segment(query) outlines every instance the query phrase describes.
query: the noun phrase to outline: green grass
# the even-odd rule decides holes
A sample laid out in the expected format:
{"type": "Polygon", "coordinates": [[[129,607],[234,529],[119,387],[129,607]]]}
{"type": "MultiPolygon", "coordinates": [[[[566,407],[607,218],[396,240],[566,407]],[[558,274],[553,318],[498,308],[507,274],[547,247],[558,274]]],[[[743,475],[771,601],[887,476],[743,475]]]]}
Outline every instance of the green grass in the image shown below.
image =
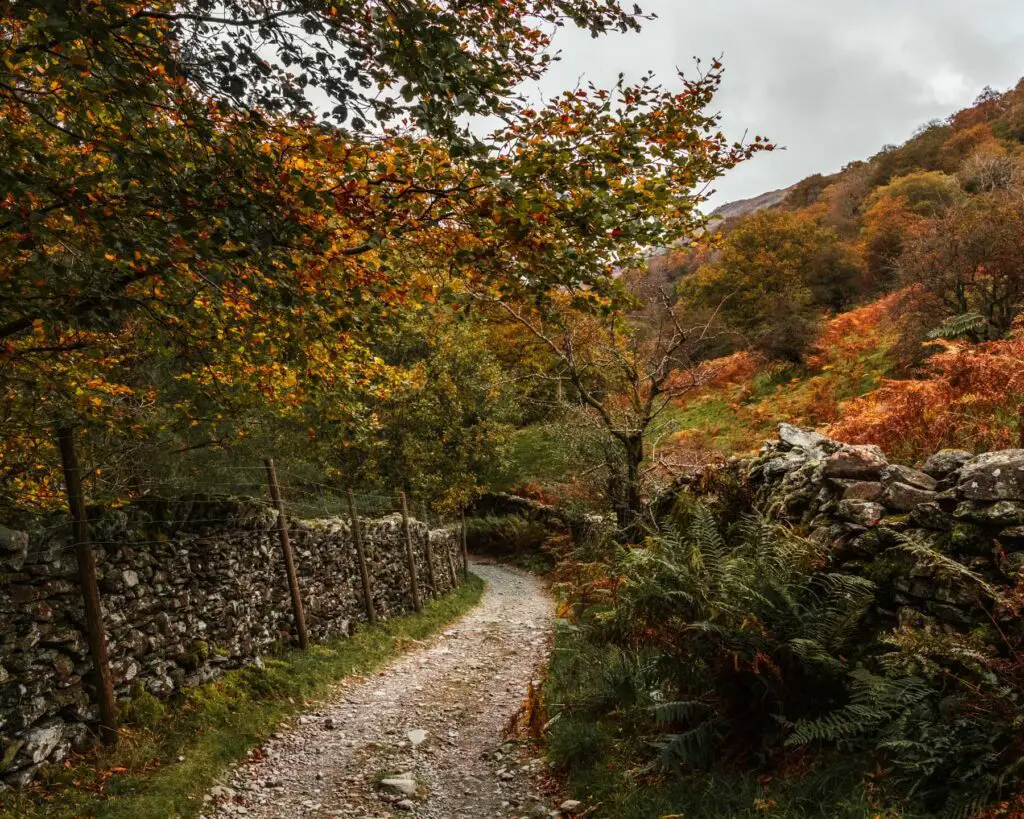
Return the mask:
{"type": "Polygon", "coordinates": [[[734,455],[755,450],[767,439],[775,437],[778,422],[784,421],[814,427],[832,420],[838,403],[863,395],[875,389],[893,372],[894,362],[888,346],[882,342],[834,366],[815,372],[799,365],[768,365],[749,382],[715,389],[666,410],[657,423],[657,434],[690,432],[693,443],[724,455],[734,455]]]}
{"type": "Polygon", "coordinates": [[[162,819],[197,816],[202,806],[202,795],[229,764],[245,756],[286,719],[304,710],[309,704],[326,696],[334,683],[349,675],[373,671],[408,647],[442,629],[477,603],[483,593],[484,582],[471,574],[469,581],[449,596],[425,603],[422,613],[399,617],[376,626],[364,628],[348,639],[317,645],[306,651],[292,651],[266,661],[263,669],[252,667],[231,671],[215,682],[189,691],[164,707],[144,695],[127,711],[144,724],[128,727],[120,745],[67,767],[49,769],[45,780],[22,793],[0,794],[0,816],[57,819],[85,816],[101,819],[162,819]]]}
{"type": "Polygon", "coordinates": [[[858,772],[841,764],[832,770],[820,767],[803,778],[790,782],[763,779],[754,772],[717,773],[713,772],[674,777],[643,774],[630,767],[628,758],[608,756],[602,766],[571,776],[570,786],[575,798],[585,799],[588,804],[602,803],[596,816],[620,819],[655,819],[666,816],[679,816],[688,819],[910,819],[912,815],[876,807],[869,799],[858,772]]]}
{"type": "Polygon", "coordinates": [[[662,434],[667,431],[676,432],[687,430],[702,430],[711,438],[715,451],[725,454],[733,454],[744,449],[746,443],[750,436],[750,431],[744,421],[738,417],[736,411],[726,400],[709,397],[681,406],[669,407],[657,421],[657,434],[662,434]]]}

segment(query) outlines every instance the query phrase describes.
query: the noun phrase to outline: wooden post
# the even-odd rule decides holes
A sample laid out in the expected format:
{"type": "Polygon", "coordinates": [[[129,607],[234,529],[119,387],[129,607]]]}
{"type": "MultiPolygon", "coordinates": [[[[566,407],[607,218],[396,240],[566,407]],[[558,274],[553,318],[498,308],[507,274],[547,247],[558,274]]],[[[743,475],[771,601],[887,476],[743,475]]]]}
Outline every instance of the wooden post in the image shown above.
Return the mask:
{"type": "Polygon", "coordinates": [[[439,596],[439,591],[437,583],[433,549],[430,539],[430,527],[428,517],[428,512],[426,502],[422,500],[421,505],[421,512],[423,521],[426,527],[426,532],[425,547],[429,582],[432,592],[435,597],[439,596]]]}
{"type": "Polygon", "coordinates": [[[100,736],[104,744],[115,744],[118,739],[118,727],[106,634],[104,627],[93,552],[89,540],[89,528],[87,522],[78,461],[74,446],[74,435],[72,429],[64,427],[57,431],[70,512],[80,587],[84,603],[87,637],[95,676],[96,698],[100,714],[100,736]]]}
{"type": "Polygon", "coordinates": [[[278,513],[278,528],[292,603],[293,617],[295,623],[300,649],[307,649],[309,643],[294,557],[289,539],[287,523],[273,459],[268,457],[264,460],[270,493],[274,506],[278,513]]]}
{"type": "Polygon", "coordinates": [[[347,494],[352,530],[359,566],[364,600],[368,621],[371,625],[376,622],[375,608],[373,604],[371,587],[362,539],[360,525],[356,509],[352,490],[348,489],[347,494]]]}
{"type": "Polygon", "coordinates": [[[410,528],[406,496],[403,490],[398,495],[400,503],[406,544],[407,560],[410,579],[410,588],[414,610],[418,612],[422,609],[419,591],[413,545],[410,528]]]}
{"type": "Polygon", "coordinates": [[[467,526],[464,508],[461,512],[461,542],[462,552],[463,574],[464,581],[468,579],[468,557],[467,534],[467,526]]]}

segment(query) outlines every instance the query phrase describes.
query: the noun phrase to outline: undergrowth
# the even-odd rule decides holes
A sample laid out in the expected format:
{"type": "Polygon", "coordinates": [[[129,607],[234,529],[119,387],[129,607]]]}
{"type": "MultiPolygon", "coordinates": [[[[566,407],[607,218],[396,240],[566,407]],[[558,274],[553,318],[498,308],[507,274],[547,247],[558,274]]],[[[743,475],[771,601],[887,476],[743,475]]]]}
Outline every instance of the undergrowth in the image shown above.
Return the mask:
{"type": "Polygon", "coordinates": [[[812,354],[801,364],[768,361],[746,352],[705,363],[707,385],[682,400],[665,415],[662,425],[664,432],[675,432],[675,439],[664,449],[704,451],[721,455],[731,455],[757,449],[765,439],[773,436],[780,421],[815,427],[842,419],[846,402],[876,390],[898,368],[894,350],[898,337],[894,316],[898,312],[901,295],[897,293],[834,317],[825,323],[812,354]]]}
{"type": "Polygon", "coordinates": [[[652,763],[659,726],[649,693],[632,689],[622,662],[583,631],[564,625],[557,632],[545,693],[549,709],[559,717],[550,726],[546,744],[549,757],[566,771],[569,790],[575,797],[600,806],[596,816],[620,819],[653,819],[666,816],[704,819],[915,819],[919,815],[882,807],[871,779],[864,776],[864,759],[834,755],[815,758],[813,765],[807,753],[798,753],[768,772],[736,764],[727,758],[704,769],[664,768],[652,763]]]}
{"type": "MultiPolygon", "coordinates": [[[[816,544],[758,516],[717,515],[693,502],[677,525],[668,521],[639,548],[619,549],[581,566],[559,610],[568,618],[558,633],[544,697],[551,720],[547,741],[549,757],[567,773],[573,795],[601,804],[600,817],[748,817],[976,817],[999,800],[1016,798],[1024,762],[1024,639],[1018,626],[1020,591],[1013,583],[989,588],[994,608],[978,606],[968,612],[969,625],[959,630],[918,612],[913,620],[886,614],[884,593],[861,568],[830,565],[816,544]]],[[[910,565],[960,569],[956,582],[969,582],[969,569],[918,543],[910,565]]]]}
{"type": "Polygon", "coordinates": [[[253,666],[231,671],[216,681],[191,690],[165,704],[142,695],[128,710],[127,716],[137,723],[126,727],[119,745],[47,770],[43,779],[22,793],[0,794],[0,816],[57,819],[86,816],[102,819],[162,819],[197,816],[202,806],[202,796],[227,765],[245,756],[285,720],[328,694],[332,685],[348,675],[370,672],[413,644],[433,634],[478,603],[485,584],[473,574],[466,583],[447,597],[427,602],[420,614],[411,614],[358,630],[352,637],[314,646],[306,651],[291,651],[265,661],[263,669],[253,666]]]}

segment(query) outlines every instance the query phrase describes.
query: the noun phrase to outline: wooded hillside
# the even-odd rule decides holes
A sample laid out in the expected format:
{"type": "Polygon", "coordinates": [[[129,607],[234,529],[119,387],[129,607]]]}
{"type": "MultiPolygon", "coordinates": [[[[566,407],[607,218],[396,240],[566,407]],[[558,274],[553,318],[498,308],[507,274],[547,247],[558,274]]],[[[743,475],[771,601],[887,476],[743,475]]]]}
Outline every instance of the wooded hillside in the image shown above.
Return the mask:
{"type": "MultiPolygon", "coordinates": [[[[693,349],[688,390],[672,399],[647,429],[644,472],[649,492],[700,463],[755,449],[784,421],[820,427],[848,442],[877,444],[905,460],[921,459],[942,446],[976,451],[1017,445],[1021,442],[1022,350],[1016,321],[1024,296],[1024,87],[1003,93],[987,90],[974,104],[942,121],[927,122],[905,144],[887,146],[871,158],[851,163],[836,174],[810,176],[788,189],[720,208],[706,232],[654,257],[633,291],[649,302],[651,292],[669,293],[675,316],[701,342],[693,349]]],[[[609,474],[595,441],[583,467],[564,471],[523,468],[524,482],[569,496],[604,491],[591,477],[609,474]],[[591,479],[582,487],[572,475],[591,479]]],[[[567,435],[557,424],[532,434],[537,443],[567,435]]],[[[522,452],[528,459],[531,446],[524,435],[522,452]]]]}

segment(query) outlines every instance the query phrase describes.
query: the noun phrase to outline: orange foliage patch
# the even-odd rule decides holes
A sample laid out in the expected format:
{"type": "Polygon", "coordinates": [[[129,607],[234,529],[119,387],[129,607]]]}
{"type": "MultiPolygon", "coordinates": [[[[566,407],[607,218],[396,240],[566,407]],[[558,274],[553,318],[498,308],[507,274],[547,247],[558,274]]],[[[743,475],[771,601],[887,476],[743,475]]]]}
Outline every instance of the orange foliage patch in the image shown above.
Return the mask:
{"type": "Polygon", "coordinates": [[[880,334],[892,330],[892,321],[900,304],[907,295],[905,290],[888,295],[862,307],[837,315],[827,322],[815,345],[815,353],[807,358],[810,368],[819,370],[840,363],[877,346],[880,334]]]}
{"type": "Polygon", "coordinates": [[[749,381],[758,373],[765,363],[765,358],[757,353],[746,351],[741,351],[730,355],[702,363],[698,379],[705,387],[722,387],[749,381]]]}
{"type": "Polygon", "coordinates": [[[697,427],[683,430],[658,449],[661,459],[681,462],[683,471],[692,464],[712,462],[718,454],[755,449],[764,440],[772,437],[780,420],[813,427],[839,420],[841,402],[877,385],[879,376],[890,366],[889,353],[897,339],[896,317],[906,295],[905,291],[886,296],[872,303],[836,316],[826,322],[808,362],[809,374],[795,376],[787,382],[779,382],[771,393],[757,397],[756,376],[773,377],[783,366],[746,351],[708,362],[704,366],[704,386],[680,405],[689,408],[701,401],[721,401],[732,415],[697,427]]]}
{"type": "Polygon", "coordinates": [[[834,437],[854,443],[874,443],[896,456],[920,456],[944,447],[961,447],[975,451],[990,450],[1021,445],[1021,413],[1024,409],[1024,333],[1019,330],[1010,339],[975,345],[941,343],[942,351],[928,359],[922,380],[888,380],[878,389],[844,405],[841,419],[828,430],[834,437]]]}

